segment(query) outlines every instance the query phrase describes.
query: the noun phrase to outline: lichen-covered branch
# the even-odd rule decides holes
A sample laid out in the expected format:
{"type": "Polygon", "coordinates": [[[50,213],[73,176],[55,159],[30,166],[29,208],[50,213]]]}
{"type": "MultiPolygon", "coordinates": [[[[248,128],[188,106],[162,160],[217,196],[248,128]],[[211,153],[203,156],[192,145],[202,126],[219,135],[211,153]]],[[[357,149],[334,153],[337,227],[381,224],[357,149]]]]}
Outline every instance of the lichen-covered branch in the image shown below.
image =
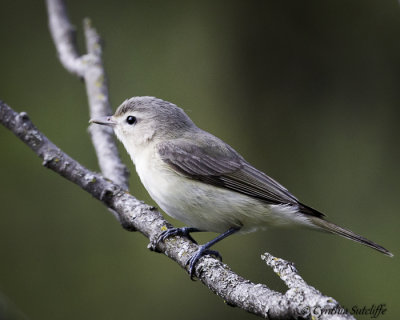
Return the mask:
{"type": "MultiPolygon", "coordinates": [[[[49,27],[61,62],[68,71],[84,79],[90,108],[90,117],[93,118],[112,114],[112,110],[110,106],[108,90],[105,72],[102,61],[102,50],[99,36],[95,29],[93,28],[89,19],[85,19],[84,26],[87,54],[83,55],[79,55],[75,41],[75,29],[69,21],[66,9],[62,0],[46,0],[49,20],[49,27]]],[[[89,129],[94,147],[96,152],[100,168],[105,177],[110,179],[127,190],[128,186],[129,173],[126,167],[122,162],[120,158],[113,134],[112,129],[105,126],[94,126],[90,125],[89,129]]]]}
{"type": "MultiPolygon", "coordinates": [[[[350,315],[333,313],[328,312],[315,314],[315,310],[343,310],[334,299],[327,297],[308,285],[299,275],[291,263],[265,254],[263,258],[285,282],[290,289],[284,294],[272,290],[262,284],[255,284],[231,271],[229,267],[218,260],[209,256],[202,258],[199,262],[196,269],[196,276],[211,290],[222,298],[229,304],[269,319],[296,319],[301,318],[312,319],[353,319],[350,315]]],[[[131,195],[123,188],[100,175],[87,169],[62,151],[35,127],[25,112],[17,113],[4,103],[0,101],[0,123],[9,129],[35,152],[43,161],[43,165],[51,169],[88,192],[94,197],[116,212],[123,227],[129,230],[136,230],[140,232],[151,240],[157,239],[161,231],[170,226],[156,209],[145,204],[131,195]]],[[[184,237],[173,237],[154,247],[150,246],[153,250],[163,253],[179,264],[182,268],[186,268],[186,261],[199,247],[184,237]]]]}

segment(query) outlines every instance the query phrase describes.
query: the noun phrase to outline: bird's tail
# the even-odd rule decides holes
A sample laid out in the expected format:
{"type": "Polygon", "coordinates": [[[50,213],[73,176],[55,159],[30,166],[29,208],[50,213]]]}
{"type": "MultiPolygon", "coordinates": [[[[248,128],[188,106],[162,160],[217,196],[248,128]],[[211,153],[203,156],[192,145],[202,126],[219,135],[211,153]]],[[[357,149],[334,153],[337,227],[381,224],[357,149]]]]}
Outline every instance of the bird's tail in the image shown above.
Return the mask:
{"type": "Polygon", "coordinates": [[[372,241],[365,238],[347,229],[341,227],[335,224],[318,217],[309,217],[313,224],[320,228],[324,230],[332,233],[337,234],[351,240],[358,242],[374,249],[388,256],[393,257],[393,254],[383,247],[377,244],[372,241]]]}

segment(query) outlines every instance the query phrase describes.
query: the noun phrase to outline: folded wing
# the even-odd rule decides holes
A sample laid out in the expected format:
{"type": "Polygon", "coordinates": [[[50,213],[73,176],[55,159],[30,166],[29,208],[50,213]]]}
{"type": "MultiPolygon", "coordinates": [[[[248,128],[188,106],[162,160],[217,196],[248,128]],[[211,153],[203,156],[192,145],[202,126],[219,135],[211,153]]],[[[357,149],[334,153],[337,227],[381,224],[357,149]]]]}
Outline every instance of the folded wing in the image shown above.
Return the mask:
{"type": "Polygon", "coordinates": [[[303,213],[322,218],[323,214],[298,202],[298,201],[288,190],[276,181],[260,171],[256,169],[247,162],[232,148],[220,140],[216,143],[215,138],[207,140],[197,144],[190,140],[184,138],[163,142],[158,145],[158,151],[162,160],[170,166],[177,172],[189,178],[244,194],[270,204],[297,205],[303,213]]]}

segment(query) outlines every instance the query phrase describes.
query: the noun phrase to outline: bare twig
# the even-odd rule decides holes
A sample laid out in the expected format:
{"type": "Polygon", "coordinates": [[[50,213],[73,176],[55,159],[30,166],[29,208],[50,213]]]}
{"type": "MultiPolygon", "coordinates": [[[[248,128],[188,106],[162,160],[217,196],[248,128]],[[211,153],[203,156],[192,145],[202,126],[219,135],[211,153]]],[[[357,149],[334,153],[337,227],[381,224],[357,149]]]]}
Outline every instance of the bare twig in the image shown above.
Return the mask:
{"type": "MultiPolygon", "coordinates": [[[[85,36],[88,54],[80,56],[76,47],[75,40],[75,30],[69,21],[65,6],[62,0],[47,0],[47,5],[49,20],[49,27],[61,62],[68,71],[81,77],[85,80],[90,109],[90,117],[93,118],[112,114],[112,110],[110,106],[106,77],[102,61],[102,54],[100,38],[95,29],[92,27],[89,19],[85,19],[84,24],[85,36]]],[[[126,167],[122,162],[119,156],[112,129],[104,126],[94,126],[90,125],[89,130],[96,152],[100,168],[104,176],[112,180],[127,190],[128,186],[129,173],[126,167]]]]}
{"type": "Polygon", "coordinates": [[[56,46],[60,60],[63,65],[68,71],[77,75],[83,78],[84,71],[83,73],[82,61],[79,56],[76,46],[75,37],[75,28],[70,23],[66,13],[66,9],[63,1],[46,0],[47,4],[49,21],[49,25],[53,39],[56,44],[56,46]]]}
{"type": "Polygon", "coordinates": [[[305,318],[320,319],[351,319],[353,318],[346,309],[342,308],[333,298],[325,296],[315,288],[307,284],[299,274],[293,263],[279,258],[277,258],[266,252],[260,258],[265,261],[267,265],[271,267],[276,274],[283,280],[289,289],[285,294],[285,299],[282,299],[283,303],[288,302],[286,308],[290,309],[294,308],[294,312],[305,318]]]}
{"type": "MultiPolygon", "coordinates": [[[[312,287],[308,286],[298,274],[292,264],[265,254],[263,259],[275,270],[286,283],[290,289],[284,294],[272,290],[262,284],[255,284],[232,272],[228,266],[209,256],[204,257],[200,260],[196,269],[196,276],[212,291],[223,298],[228,304],[239,307],[247,311],[269,319],[295,319],[299,318],[338,319],[353,319],[349,314],[336,312],[336,310],[343,310],[334,299],[324,296],[312,287]],[[334,310],[334,312],[324,312],[320,310],[334,310]]],[[[171,226],[162,217],[158,211],[135,198],[118,185],[113,183],[102,176],[89,170],[63,152],[36,128],[24,112],[18,114],[0,100],[0,122],[17,136],[33,150],[43,161],[44,165],[76,184],[116,212],[123,227],[130,230],[137,230],[150,239],[156,239],[162,230],[171,226]]],[[[186,261],[199,247],[184,237],[174,237],[152,248],[163,253],[176,262],[182,267],[186,269],[186,261]]]]}

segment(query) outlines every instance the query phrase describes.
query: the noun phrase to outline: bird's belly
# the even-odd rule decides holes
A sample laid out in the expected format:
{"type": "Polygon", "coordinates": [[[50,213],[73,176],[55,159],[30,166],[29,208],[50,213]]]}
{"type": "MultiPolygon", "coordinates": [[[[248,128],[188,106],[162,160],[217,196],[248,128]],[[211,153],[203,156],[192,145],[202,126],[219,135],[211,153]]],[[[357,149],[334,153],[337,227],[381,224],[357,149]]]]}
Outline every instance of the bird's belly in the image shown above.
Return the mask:
{"type": "Polygon", "coordinates": [[[301,222],[295,220],[304,220],[303,215],[299,214],[296,206],[275,205],[271,205],[251,197],[223,188],[217,187],[182,176],[169,169],[163,169],[153,173],[148,172],[144,175],[138,172],[143,184],[151,196],[159,206],[163,210],[169,215],[191,227],[206,231],[223,232],[232,227],[240,227],[242,232],[247,232],[265,228],[269,225],[280,225],[301,222]]]}

